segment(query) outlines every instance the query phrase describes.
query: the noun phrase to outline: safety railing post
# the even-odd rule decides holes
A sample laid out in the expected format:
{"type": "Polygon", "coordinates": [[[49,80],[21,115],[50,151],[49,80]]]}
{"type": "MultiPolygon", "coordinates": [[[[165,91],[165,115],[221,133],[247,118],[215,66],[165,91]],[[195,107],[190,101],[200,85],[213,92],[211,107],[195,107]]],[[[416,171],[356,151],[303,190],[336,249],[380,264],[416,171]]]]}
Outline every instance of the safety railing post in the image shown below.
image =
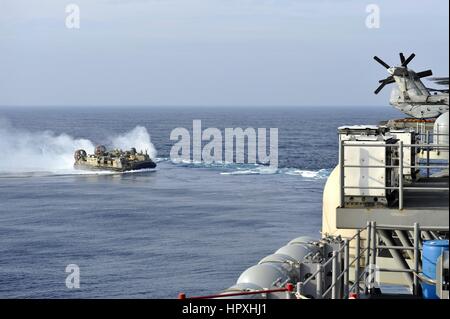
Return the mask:
{"type": "MultiPolygon", "coordinates": [[[[338,296],[338,300],[342,298],[343,290],[343,274],[344,270],[343,265],[343,250],[341,249],[340,248],[337,252],[338,269],[339,273],[339,277],[337,280],[337,284],[338,288],[337,292],[338,296]]],[[[339,247],[342,248],[343,246],[339,247]]]]}
{"type": "Polygon", "coordinates": [[[355,239],[355,265],[354,274],[355,290],[352,292],[356,293],[357,297],[359,297],[359,290],[360,264],[360,243],[361,239],[360,232],[359,230],[358,232],[355,239]]]}
{"type": "Polygon", "coordinates": [[[420,250],[419,252],[420,232],[419,223],[414,223],[414,259],[414,269],[415,273],[413,279],[413,292],[415,296],[419,296],[419,283],[418,276],[417,276],[419,272],[419,263],[420,255],[419,257],[420,250]]]}
{"type": "Polygon", "coordinates": [[[344,142],[342,139],[339,144],[339,173],[340,193],[340,203],[339,207],[343,208],[345,204],[345,165],[344,160],[345,162],[344,151],[344,142]]]}
{"type": "Polygon", "coordinates": [[[323,291],[323,266],[319,264],[318,267],[318,272],[316,276],[316,298],[318,299],[322,299],[323,291]]]}
{"type": "Polygon", "coordinates": [[[365,262],[364,289],[364,293],[367,294],[368,294],[368,289],[367,280],[369,267],[370,263],[371,249],[371,240],[370,242],[371,234],[371,230],[372,226],[371,221],[369,221],[367,222],[366,241],[366,251],[365,262]]]}
{"type": "Polygon", "coordinates": [[[332,257],[332,299],[338,299],[338,292],[337,279],[339,270],[338,267],[338,262],[337,257],[338,259],[338,252],[333,250],[332,257]]]}
{"type": "Polygon", "coordinates": [[[296,286],[297,297],[302,296],[303,294],[303,282],[298,282],[296,286]]]}
{"type": "Polygon", "coordinates": [[[285,291],[286,297],[286,299],[293,299],[294,297],[294,285],[292,283],[288,283],[288,285],[287,283],[285,287],[286,289],[286,293],[285,291]]]}
{"type": "Polygon", "coordinates": [[[372,245],[371,252],[371,265],[375,266],[376,264],[376,254],[377,250],[376,245],[377,247],[376,232],[377,234],[376,227],[376,223],[377,222],[373,221],[371,223],[371,247],[372,245]]]}
{"type": "Polygon", "coordinates": [[[372,220],[371,225],[371,235],[370,233],[371,241],[371,258],[369,268],[369,277],[370,283],[369,283],[371,290],[374,286],[374,284],[376,276],[376,264],[377,244],[377,237],[376,222],[372,220]]]}
{"type": "Polygon", "coordinates": [[[348,239],[344,239],[344,285],[343,290],[344,298],[348,298],[349,294],[349,241],[348,239]]]}
{"type": "Polygon", "coordinates": [[[427,178],[431,177],[430,176],[430,144],[431,144],[430,137],[430,130],[428,130],[427,133],[427,178]]]}
{"type": "MultiPolygon", "coordinates": [[[[436,135],[433,136],[433,143],[434,145],[438,145],[441,144],[441,140],[440,135],[441,137],[440,130],[440,125],[436,125],[436,135]]],[[[437,148],[436,151],[437,155],[439,156],[441,152],[441,148],[437,148]]]]}
{"type": "Polygon", "coordinates": [[[398,148],[399,154],[399,210],[403,210],[403,165],[404,167],[403,158],[403,142],[401,141],[399,141],[399,150],[398,148]]]}

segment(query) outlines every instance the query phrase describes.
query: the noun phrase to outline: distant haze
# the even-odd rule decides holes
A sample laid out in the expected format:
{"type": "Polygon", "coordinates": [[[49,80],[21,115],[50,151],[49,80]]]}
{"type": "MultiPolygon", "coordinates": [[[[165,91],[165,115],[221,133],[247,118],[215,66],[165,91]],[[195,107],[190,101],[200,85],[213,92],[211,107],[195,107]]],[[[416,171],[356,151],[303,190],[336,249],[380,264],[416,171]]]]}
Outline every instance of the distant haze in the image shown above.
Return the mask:
{"type": "Polygon", "coordinates": [[[448,76],[449,0],[387,0],[379,1],[341,0],[72,0],[68,1],[42,0],[0,0],[0,106],[101,106],[158,105],[199,106],[364,105],[387,105],[390,86],[376,97],[373,93],[379,79],[386,77],[386,71],[371,58],[376,54],[391,65],[399,62],[398,52],[402,51],[408,56],[412,51],[418,55],[409,66],[417,71],[432,69],[436,76],[448,76]],[[69,29],[65,27],[66,5],[76,3],[81,9],[80,29],[69,29]],[[366,6],[371,3],[377,4],[381,11],[380,29],[366,28],[366,6]]]}

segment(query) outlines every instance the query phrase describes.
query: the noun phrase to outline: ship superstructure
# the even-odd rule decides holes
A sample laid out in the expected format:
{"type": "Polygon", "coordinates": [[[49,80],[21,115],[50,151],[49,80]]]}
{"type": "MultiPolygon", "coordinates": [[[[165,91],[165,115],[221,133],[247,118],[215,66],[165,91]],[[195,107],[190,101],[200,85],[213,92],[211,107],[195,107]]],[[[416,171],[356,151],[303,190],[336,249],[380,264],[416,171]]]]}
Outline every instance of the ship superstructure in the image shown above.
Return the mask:
{"type": "Polygon", "coordinates": [[[390,297],[442,299],[449,299],[449,243],[449,133],[448,92],[432,98],[427,88],[423,93],[426,97],[413,96],[414,86],[420,84],[420,77],[431,75],[429,71],[417,73],[405,68],[415,55],[406,58],[401,54],[402,66],[395,68],[385,65],[392,75],[382,81],[377,93],[387,84],[397,82],[403,97],[409,97],[400,107],[412,106],[417,117],[385,121],[374,125],[351,125],[338,127],[339,162],[328,178],[323,196],[322,238],[298,237],[243,272],[233,286],[216,295],[199,298],[265,298],[274,299],[369,298],[390,297]],[[440,117],[423,119],[432,113],[440,117]],[[390,287],[390,293],[386,293],[385,287],[390,287]]]}

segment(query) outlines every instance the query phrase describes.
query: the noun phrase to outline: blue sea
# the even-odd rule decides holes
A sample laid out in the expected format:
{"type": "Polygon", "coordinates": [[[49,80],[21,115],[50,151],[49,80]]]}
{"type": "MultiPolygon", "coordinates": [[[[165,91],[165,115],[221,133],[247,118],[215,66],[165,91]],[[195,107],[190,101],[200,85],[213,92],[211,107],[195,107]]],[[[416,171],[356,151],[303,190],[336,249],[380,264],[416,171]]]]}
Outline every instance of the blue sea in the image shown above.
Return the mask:
{"type": "Polygon", "coordinates": [[[242,272],[295,237],[307,235],[319,238],[321,226],[322,192],[327,177],[337,162],[337,126],[353,124],[376,124],[382,120],[403,116],[388,106],[370,107],[279,107],[267,108],[129,107],[118,108],[98,107],[51,107],[0,107],[0,298],[176,298],[180,291],[190,296],[216,293],[234,284],[242,272]],[[169,153],[175,142],[169,139],[173,128],[182,127],[192,131],[192,120],[201,120],[203,128],[279,128],[279,169],[255,164],[210,164],[199,162],[172,162],[169,153]],[[76,171],[72,168],[74,151],[79,148],[91,148],[97,144],[145,148],[157,161],[157,169],[138,172],[121,173],[76,171]],[[66,267],[74,263],[80,268],[80,289],[66,288],[66,267]]]}

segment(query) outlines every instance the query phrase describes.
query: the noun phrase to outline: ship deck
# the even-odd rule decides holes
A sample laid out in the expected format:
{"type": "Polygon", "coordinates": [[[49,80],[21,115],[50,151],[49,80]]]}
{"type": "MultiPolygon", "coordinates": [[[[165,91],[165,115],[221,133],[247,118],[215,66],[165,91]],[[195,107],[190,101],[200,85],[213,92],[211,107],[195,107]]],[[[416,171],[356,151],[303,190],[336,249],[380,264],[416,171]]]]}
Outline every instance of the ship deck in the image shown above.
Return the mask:
{"type": "Polygon", "coordinates": [[[366,208],[351,207],[337,208],[336,224],[337,228],[352,229],[359,229],[365,227],[368,221],[375,221],[379,226],[393,227],[397,229],[402,227],[409,228],[415,223],[419,223],[422,228],[426,228],[430,230],[441,230],[448,229],[449,225],[449,181],[448,177],[441,177],[437,178],[432,177],[428,178],[423,178],[406,186],[418,189],[404,189],[404,209],[399,210],[397,206],[390,207],[366,208]],[[447,188],[447,190],[434,190],[431,188],[447,188]]]}

